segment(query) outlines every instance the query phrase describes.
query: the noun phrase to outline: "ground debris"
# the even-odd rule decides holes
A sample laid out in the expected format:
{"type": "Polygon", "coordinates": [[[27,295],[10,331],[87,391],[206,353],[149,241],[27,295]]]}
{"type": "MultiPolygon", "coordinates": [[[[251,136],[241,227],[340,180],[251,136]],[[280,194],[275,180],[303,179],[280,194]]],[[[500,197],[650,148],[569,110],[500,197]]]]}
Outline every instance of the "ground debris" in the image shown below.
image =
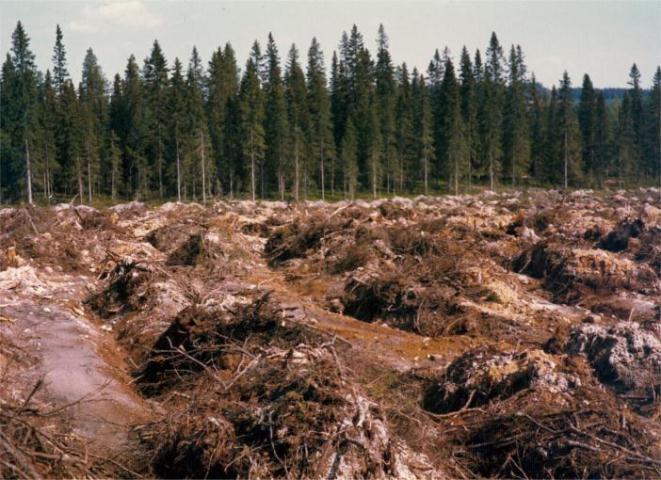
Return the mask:
{"type": "Polygon", "coordinates": [[[564,349],[568,354],[585,356],[594,369],[599,380],[612,387],[619,393],[623,393],[641,408],[651,412],[660,405],[661,399],[661,343],[653,332],[643,330],[636,322],[622,322],[609,327],[587,323],[575,326],[569,333],[564,349]]]}
{"type": "Polygon", "coordinates": [[[565,392],[580,385],[580,378],[559,372],[556,361],[550,356],[539,350],[527,352],[501,352],[493,348],[480,348],[468,352],[455,360],[449,365],[440,378],[428,387],[423,402],[426,409],[436,413],[444,413],[481,406],[493,401],[505,399],[524,389],[544,388],[554,393],[565,392]]]}

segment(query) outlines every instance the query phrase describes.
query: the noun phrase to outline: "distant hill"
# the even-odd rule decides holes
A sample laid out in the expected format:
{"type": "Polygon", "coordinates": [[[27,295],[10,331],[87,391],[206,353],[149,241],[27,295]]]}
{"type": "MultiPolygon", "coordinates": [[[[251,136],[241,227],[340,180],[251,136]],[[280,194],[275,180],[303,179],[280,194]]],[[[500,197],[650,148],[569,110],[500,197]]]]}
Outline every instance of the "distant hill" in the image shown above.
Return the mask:
{"type": "MultiPolygon", "coordinates": [[[[624,94],[630,89],[626,88],[620,88],[609,87],[607,88],[595,88],[603,93],[607,105],[615,101],[623,99],[624,94]]],[[[578,103],[581,95],[581,87],[575,87],[571,89],[573,101],[578,103]]],[[[550,95],[550,88],[540,85],[539,89],[543,95],[550,95]]],[[[650,89],[643,89],[642,92],[644,98],[650,94],[650,89]]]]}

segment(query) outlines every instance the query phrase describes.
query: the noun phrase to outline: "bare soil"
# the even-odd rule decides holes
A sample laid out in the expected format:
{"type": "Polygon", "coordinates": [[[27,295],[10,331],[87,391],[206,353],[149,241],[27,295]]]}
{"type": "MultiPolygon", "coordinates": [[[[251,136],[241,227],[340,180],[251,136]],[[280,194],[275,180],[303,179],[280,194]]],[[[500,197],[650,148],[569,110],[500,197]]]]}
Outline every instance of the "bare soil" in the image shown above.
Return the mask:
{"type": "Polygon", "coordinates": [[[81,477],[242,478],[247,477],[404,478],[659,478],[661,472],[661,193],[657,188],[612,193],[540,191],[330,203],[220,201],[208,206],[169,203],[153,209],[136,202],[103,210],[62,204],[51,208],[1,208],[0,212],[0,478],[81,477]]]}

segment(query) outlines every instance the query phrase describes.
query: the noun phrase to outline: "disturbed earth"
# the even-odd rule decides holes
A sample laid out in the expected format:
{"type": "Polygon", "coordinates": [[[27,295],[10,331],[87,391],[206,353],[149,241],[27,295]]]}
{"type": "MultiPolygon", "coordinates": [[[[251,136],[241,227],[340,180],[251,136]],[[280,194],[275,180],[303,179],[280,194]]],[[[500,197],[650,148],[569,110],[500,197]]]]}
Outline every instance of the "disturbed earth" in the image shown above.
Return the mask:
{"type": "Polygon", "coordinates": [[[154,208],[135,202],[104,209],[62,204],[47,208],[3,208],[0,217],[0,477],[321,478],[580,478],[660,478],[661,462],[661,190],[655,188],[613,192],[514,191],[473,195],[328,203],[221,201],[209,205],[170,203],[154,208]]]}

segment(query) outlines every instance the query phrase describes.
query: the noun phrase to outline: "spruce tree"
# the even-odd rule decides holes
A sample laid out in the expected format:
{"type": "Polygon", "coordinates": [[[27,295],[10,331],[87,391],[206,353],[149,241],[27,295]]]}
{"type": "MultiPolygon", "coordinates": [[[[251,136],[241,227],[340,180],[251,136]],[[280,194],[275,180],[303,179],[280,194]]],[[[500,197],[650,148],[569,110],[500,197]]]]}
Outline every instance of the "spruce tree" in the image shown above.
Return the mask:
{"type": "Polygon", "coordinates": [[[111,200],[115,201],[118,195],[119,187],[121,183],[122,175],[122,163],[121,152],[119,144],[119,139],[117,135],[114,131],[111,131],[110,136],[109,166],[110,168],[110,190],[111,200]]]}
{"type": "Polygon", "coordinates": [[[54,65],[53,70],[53,85],[58,95],[62,96],[65,81],[69,78],[69,73],[67,68],[66,55],[66,51],[63,42],[63,35],[59,23],[56,27],[56,39],[54,47],[52,60],[54,65]]]}
{"type": "Polygon", "coordinates": [[[472,183],[473,167],[476,163],[478,151],[477,145],[478,141],[476,90],[474,71],[468,51],[464,45],[461,56],[460,73],[461,84],[460,91],[462,120],[464,125],[465,143],[468,155],[468,168],[467,177],[469,189],[472,183]]]}
{"type": "Polygon", "coordinates": [[[94,190],[100,190],[100,172],[109,165],[102,164],[103,155],[107,150],[107,135],[108,109],[106,93],[106,81],[101,68],[92,49],[87,50],[83,65],[80,90],[81,113],[85,127],[85,152],[87,171],[87,180],[88,200],[91,204],[94,190]]]}
{"type": "Polygon", "coordinates": [[[30,148],[34,139],[35,111],[37,94],[38,80],[37,70],[34,61],[34,55],[30,49],[30,39],[19,21],[12,35],[11,55],[7,57],[6,66],[3,66],[3,88],[7,89],[6,103],[2,108],[3,125],[8,137],[9,148],[4,149],[3,153],[7,153],[7,163],[8,177],[12,180],[8,184],[11,197],[17,198],[23,193],[28,203],[32,205],[32,177],[30,148]]]}
{"type": "Polygon", "coordinates": [[[306,195],[309,176],[307,157],[309,118],[309,109],[307,103],[307,94],[304,74],[300,65],[298,51],[295,45],[292,45],[289,51],[285,78],[289,131],[289,146],[293,171],[291,177],[293,181],[293,193],[296,200],[300,200],[302,188],[304,199],[306,195]]]}
{"type": "Polygon", "coordinates": [[[538,170],[539,178],[545,182],[558,183],[562,177],[560,175],[562,159],[558,141],[559,133],[559,126],[557,121],[558,107],[558,96],[556,87],[554,84],[551,89],[550,97],[544,121],[544,149],[543,162],[538,170]]]}
{"type": "Polygon", "coordinates": [[[354,201],[357,190],[358,182],[357,147],[357,138],[353,120],[350,116],[347,124],[345,134],[344,134],[341,147],[344,179],[344,185],[345,197],[354,201]]]}
{"type": "Polygon", "coordinates": [[[459,186],[468,172],[468,158],[464,134],[464,127],[461,112],[461,101],[458,82],[456,78],[453,63],[449,57],[445,62],[443,85],[443,97],[445,109],[444,116],[444,140],[446,160],[444,172],[447,172],[448,184],[457,196],[459,190],[459,186]]]}
{"type": "Polygon", "coordinates": [[[484,69],[484,82],[481,106],[481,130],[482,142],[486,165],[485,166],[488,173],[490,189],[494,188],[501,171],[502,147],[502,106],[504,89],[503,70],[503,53],[495,32],[491,36],[489,47],[486,52],[486,63],[484,69]]]}
{"type": "Polygon", "coordinates": [[[167,127],[169,137],[171,145],[169,150],[174,152],[173,167],[174,171],[173,175],[176,180],[176,185],[177,201],[182,202],[182,189],[186,183],[186,177],[185,173],[191,169],[187,164],[188,156],[184,154],[186,140],[187,122],[187,99],[188,91],[183,72],[183,67],[179,59],[175,58],[174,64],[170,81],[167,115],[168,113],[169,121],[167,127]]]}
{"type": "Polygon", "coordinates": [[[146,98],[146,109],[148,136],[147,152],[150,158],[154,159],[157,176],[159,198],[163,199],[164,193],[165,131],[167,120],[167,109],[166,100],[168,96],[168,69],[167,62],[158,41],[154,40],[150,56],[144,60],[143,75],[146,98]]]}
{"type": "Polygon", "coordinates": [[[284,87],[277,47],[271,33],[269,33],[266,51],[266,57],[267,73],[264,85],[264,93],[266,101],[265,110],[265,137],[266,143],[265,172],[268,177],[277,179],[277,187],[281,199],[284,199],[285,191],[287,167],[286,162],[287,112],[284,87]]]}
{"type": "Polygon", "coordinates": [[[241,141],[242,135],[239,90],[239,73],[235,53],[229,41],[225,46],[223,53],[223,69],[222,80],[227,97],[225,112],[225,128],[222,145],[222,154],[220,167],[226,188],[231,197],[234,193],[235,187],[239,182],[239,176],[242,157],[242,150],[241,141]]]}
{"type": "Polygon", "coordinates": [[[135,57],[131,55],[127,63],[122,88],[122,101],[125,112],[124,116],[125,130],[124,153],[127,165],[127,187],[134,198],[148,198],[150,191],[149,187],[151,178],[145,149],[148,130],[145,108],[144,88],[139,73],[139,69],[135,57]]]}
{"type": "Polygon", "coordinates": [[[36,114],[36,127],[37,131],[36,140],[40,168],[34,172],[35,183],[42,188],[44,198],[46,202],[50,203],[54,190],[54,178],[59,171],[59,165],[56,159],[56,146],[55,142],[56,118],[56,93],[52,83],[52,77],[49,70],[47,69],[43,84],[39,87],[39,96],[36,114]]]}
{"type": "Polygon", "coordinates": [[[310,142],[313,155],[318,158],[319,176],[319,182],[322,200],[325,200],[326,185],[328,181],[326,177],[330,177],[331,192],[334,190],[334,181],[335,171],[334,164],[335,152],[332,129],[330,99],[328,90],[322,50],[317,41],[314,37],[308,51],[307,81],[308,103],[310,114],[310,142]],[[330,175],[326,174],[329,169],[330,175]]]}
{"type": "Polygon", "coordinates": [[[382,140],[383,168],[385,174],[386,192],[391,192],[396,172],[397,144],[395,132],[395,111],[397,92],[394,75],[394,70],[389,50],[388,39],[384,27],[380,23],[378,34],[377,45],[378,49],[375,71],[375,92],[377,104],[377,113],[380,123],[380,136],[382,140]]]}
{"type": "Polygon", "coordinates": [[[429,181],[431,173],[431,166],[434,162],[433,128],[429,92],[425,78],[421,74],[418,82],[419,88],[419,106],[418,110],[419,120],[418,140],[419,148],[417,149],[421,164],[421,170],[425,195],[429,194],[429,181]]]}
{"type": "Polygon", "coordinates": [[[215,175],[214,163],[209,160],[213,158],[211,144],[208,131],[204,105],[205,101],[205,81],[202,62],[195,46],[190,58],[186,79],[187,100],[186,105],[186,126],[188,135],[187,144],[187,153],[190,159],[190,165],[189,179],[193,197],[197,197],[198,185],[203,204],[207,202],[207,196],[211,194],[212,179],[215,175]]]}
{"type": "Polygon", "coordinates": [[[594,179],[596,175],[595,164],[595,137],[596,107],[596,94],[589,75],[585,74],[583,78],[580,101],[578,109],[578,119],[581,132],[582,154],[582,158],[584,170],[588,175],[590,179],[594,179]]]}
{"type": "Polygon", "coordinates": [[[647,101],[645,112],[645,119],[644,124],[646,128],[644,132],[644,144],[645,160],[643,166],[644,172],[646,176],[653,178],[657,185],[661,185],[661,67],[657,67],[652,82],[652,88],[647,101]]]}
{"type": "Polygon", "coordinates": [[[562,78],[559,91],[557,119],[559,138],[556,139],[561,143],[562,159],[562,172],[563,186],[566,190],[570,183],[578,183],[582,177],[581,172],[581,153],[580,134],[573,103],[571,88],[571,82],[566,70],[562,78]]]}
{"type": "Polygon", "coordinates": [[[248,162],[249,176],[249,189],[252,201],[256,200],[257,192],[257,178],[264,156],[266,146],[264,136],[264,104],[259,73],[259,66],[261,62],[261,52],[258,42],[255,41],[249,58],[247,62],[241,83],[239,96],[240,100],[241,137],[243,149],[243,158],[248,162]]]}
{"type": "Polygon", "coordinates": [[[622,188],[634,174],[636,165],[636,152],[635,133],[633,121],[632,102],[632,94],[625,94],[619,110],[617,126],[615,137],[616,157],[616,166],[618,181],[622,188]]]}
{"type": "Polygon", "coordinates": [[[404,62],[399,69],[395,115],[397,119],[396,132],[396,157],[397,161],[395,177],[397,181],[395,191],[403,192],[407,186],[410,187],[410,171],[416,159],[414,148],[415,142],[412,105],[411,85],[407,66],[404,62]]]}
{"type": "Polygon", "coordinates": [[[516,185],[517,177],[526,176],[529,170],[530,162],[530,142],[528,122],[528,114],[526,108],[525,86],[526,78],[526,69],[521,48],[512,46],[510,51],[509,62],[509,84],[507,88],[503,127],[503,145],[505,165],[505,169],[509,174],[512,185],[516,185]]]}
{"type": "Polygon", "coordinates": [[[629,84],[631,88],[629,91],[630,107],[630,111],[633,133],[633,140],[634,144],[633,151],[636,174],[642,173],[641,168],[643,161],[642,157],[644,150],[644,114],[642,92],[640,84],[641,74],[635,62],[631,68],[629,74],[629,84]]]}
{"type": "Polygon", "coordinates": [[[534,180],[539,180],[541,176],[541,169],[543,164],[544,146],[543,109],[543,105],[539,86],[533,73],[529,86],[530,107],[529,112],[530,138],[530,160],[529,173],[534,180]]]}
{"type": "Polygon", "coordinates": [[[593,174],[595,178],[597,185],[601,187],[603,179],[608,177],[608,173],[610,166],[610,132],[608,120],[608,114],[604,96],[602,92],[598,92],[595,103],[594,123],[592,133],[593,148],[592,151],[593,156],[591,165],[593,169],[593,174]]]}

